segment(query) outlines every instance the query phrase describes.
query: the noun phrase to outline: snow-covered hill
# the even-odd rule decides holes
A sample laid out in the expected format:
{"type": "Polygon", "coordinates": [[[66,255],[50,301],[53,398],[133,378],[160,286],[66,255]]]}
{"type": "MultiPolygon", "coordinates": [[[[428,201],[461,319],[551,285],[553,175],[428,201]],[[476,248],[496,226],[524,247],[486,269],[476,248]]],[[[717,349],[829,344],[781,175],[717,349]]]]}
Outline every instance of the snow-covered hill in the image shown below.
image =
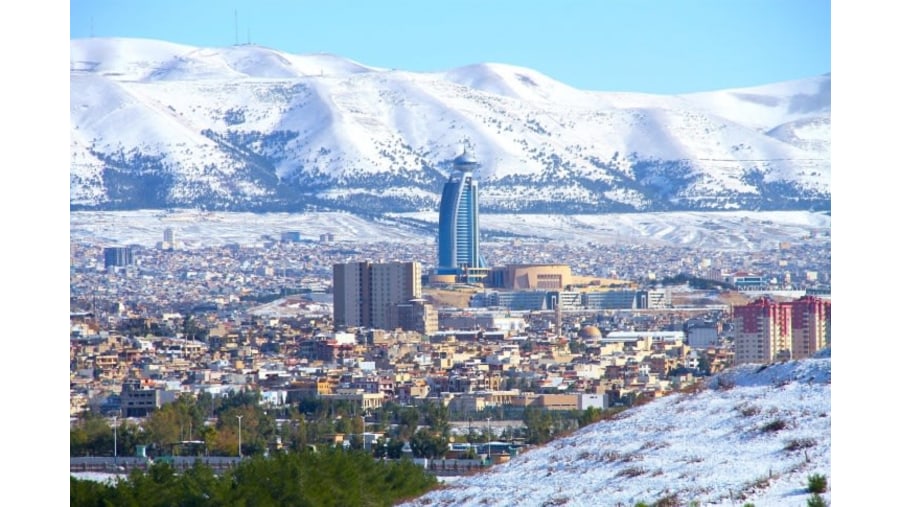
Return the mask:
{"type": "MultiPolygon", "coordinates": [[[[811,495],[806,490],[809,475],[823,474],[831,484],[831,369],[830,350],[824,350],[819,357],[766,366],[745,364],[710,380],[707,389],[694,393],[672,395],[625,412],[613,420],[596,423],[475,476],[465,477],[404,505],[413,506],[449,506],[480,505],[525,507],[551,505],[582,506],[633,506],[637,504],[726,506],[750,504],[769,507],[803,507],[811,495]]],[[[822,496],[830,502],[830,492],[822,496]]]]}
{"type": "Polygon", "coordinates": [[[295,55],[251,44],[207,49],[144,39],[94,38],[70,41],[71,170],[70,204],[77,209],[118,209],[192,207],[223,210],[290,211],[314,208],[380,211],[435,210],[452,159],[466,146],[479,159],[483,211],[595,212],[712,209],[822,209],[830,206],[830,75],[752,88],[673,96],[577,90],[531,69],[496,63],[482,63],[434,73],[417,73],[372,67],[330,54],[295,55]]]}
{"type": "MultiPolygon", "coordinates": [[[[775,249],[785,242],[829,250],[831,242],[831,216],[822,212],[794,211],[765,212],[733,211],[729,212],[607,213],[595,215],[496,214],[482,215],[483,244],[504,243],[513,238],[558,244],[645,245],[698,248],[725,252],[750,252],[775,249]]],[[[303,238],[314,239],[330,232],[338,242],[370,244],[381,243],[433,245],[437,234],[437,213],[388,214],[375,218],[339,212],[269,213],[232,212],[208,212],[196,210],[129,210],[125,211],[70,211],[70,240],[89,243],[152,246],[161,240],[164,229],[171,228],[185,248],[219,246],[231,243],[246,245],[259,244],[264,236],[277,237],[282,231],[297,231],[303,238]]]]}

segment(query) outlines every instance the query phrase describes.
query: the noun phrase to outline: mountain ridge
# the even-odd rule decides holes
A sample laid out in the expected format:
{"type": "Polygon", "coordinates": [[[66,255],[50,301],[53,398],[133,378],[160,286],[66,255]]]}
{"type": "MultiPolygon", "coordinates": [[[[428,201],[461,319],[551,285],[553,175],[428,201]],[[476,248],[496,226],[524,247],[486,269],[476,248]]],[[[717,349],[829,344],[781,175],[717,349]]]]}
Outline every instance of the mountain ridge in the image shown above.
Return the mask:
{"type": "Polygon", "coordinates": [[[466,146],[482,164],[479,174],[484,212],[609,212],[739,209],[830,209],[830,75],[740,89],[667,96],[640,93],[581,91],[531,69],[499,63],[481,63],[429,74],[378,68],[330,54],[295,55],[251,44],[206,49],[148,39],[74,39],[70,43],[70,93],[71,125],[70,208],[99,210],[186,207],[228,211],[296,211],[320,209],[378,212],[435,210],[453,158],[466,146]]]}

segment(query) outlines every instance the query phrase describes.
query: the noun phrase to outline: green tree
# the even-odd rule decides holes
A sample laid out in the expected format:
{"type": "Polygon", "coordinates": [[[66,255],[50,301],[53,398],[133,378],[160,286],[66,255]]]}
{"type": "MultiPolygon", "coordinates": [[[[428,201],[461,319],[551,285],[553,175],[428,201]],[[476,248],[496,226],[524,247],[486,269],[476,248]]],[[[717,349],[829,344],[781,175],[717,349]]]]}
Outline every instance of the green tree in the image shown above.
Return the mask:
{"type": "Polygon", "coordinates": [[[808,477],[808,483],[807,490],[812,493],[818,494],[823,493],[827,491],[827,479],[825,475],[821,474],[813,474],[808,477]]]}
{"type": "Polygon", "coordinates": [[[448,450],[449,439],[441,434],[422,428],[413,435],[409,442],[414,456],[421,458],[439,458],[445,456],[448,450]]]}
{"type": "Polygon", "coordinates": [[[260,392],[256,390],[244,390],[237,392],[231,393],[220,400],[218,413],[225,410],[241,407],[259,407],[262,398],[260,392]]]}
{"type": "Polygon", "coordinates": [[[279,435],[281,437],[283,445],[287,448],[296,451],[306,448],[308,444],[312,443],[309,438],[309,424],[307,421],[306,416],[300,413],[295,408],[290,409],[288,423],[282,424],[279,435]]]}
{"type": "Polygon", "coordinates": [[[548,411],[542,408],[532,407],[526,407],[523,413],[523,422],[526,427],[526,443],[539,445],[547,442],[551,439],[553,427],[553,420],[548,411]]]}
{"type": "Polygon", "coordinates": [[[403,407],[398,414],[399,421],[397,429],[397,436],[403,440],[409,440],[417,430],[419,422],[419,411],[412,407],[403,407]]]}
{"type": "Polygon", "coordinates": [[[237,405],[222,410],[218,418],[216,429],[218,437],[216,451],[229,455],[238,455],[238,440],[241,440],[241,455],[251,455],[259,453],[264,453],[275,439],[275,424],[274,417],[266,412],[263,408],[257,405],[237,405]]]}
{"type": "Polygon", "coordinates": [[[807,499],[807,507],[827,507],[828,504],[824,498],[819,493],[815,493],[807,499]]]}
{"type": "Polygon", "coordinates": [[[196,405],[198,413],[205,419],[212,418],[214,417],[221,402],[222,401],[215,397],[210,393],[205,391],[197,395],[196,400],[196,405]]]}
{"type": "Polygon", "coordinates": [[[380,459],[387,457],[387,441],[384,437],[380,437],[372,444],[372,452],[374,457],[380,459]]]}
{"type": "Polygon", "coordinates": [[[129,505],[154,507],[159,506],[178,505],[183,493],[179,486],[179,477],[171,466],[166,463],[156,463],[145,472],[138,470],[133,470],[127,483],[120,484],[116,489],[121,497],[119,501],[125,502],[117,505],[129,505]]]}
{"type": "Polygon", "coordinates": [[[711,372],[711,364],[709,356],[705,352],[701,351],[698,358],[698,369],[701,375],[709,375],[711,372]]]}
{"type": "Polygon", "coordinates": [[[148,445],[149,443],[146,432],[142,431],[139,424],[131,422],[126,419],[119,418],[117,422],[116,438],[117,440],[117,452],[119,456],[134,456],[139,445],[148,445]]]}
{"type": "Polygon", "coordinates": [[[431,402],[426,405],[424,412],[425,424],[429,426],[433,432],[440,434],[444,436],[449,436],[450,425],[449,422],[449,408],[441,402],[431,402]]]}
{"type": "Polygon", "coordinates": [[[364,439],[361,433],[352,433],[349,440],[349,445],[350,449],[355,450],[363,450],[364,446],[364,439]]]}
{"type": "Polygon", "coordinates": [[[187,395],[182,395],[174,402],[166,404],[151,413],[144,424],[148,440],[158,454],[166,454],[179,451],[176,443],[185,440],[191,439],[195,427],[199,433],[202,428],[203,424],[192,398],[187,395]]]}
{"type": "Polygon", "coordinates": [[[79,480],[70,476],[70,506],[103,506],[103,498],[109,498],[112,494],[113,487],[101,482],[90,480],[79,480]]]}
{"type": "Polygon", "coordinates": [[[335,428],[337,433],[341,433],[347,435],[353,434],[353,425],[350,417],[339,417],[335,423],[335,428]]]}
{"type": "Polygon", "coordinates": [[[386,450],[387,458],[392,459],[399,459],[403,457],[403,452],[404,442],[398,439],[389,439],[386,445],[386,450]]]}
{"type": "Polygon", "coordinates": [[[120,506],[279,506],[286,505],[302,507],[391,506],[402,499],[418,496],[437,485],[436,479],[409,460],[381,462],[366,453],[325,448],[318,452],[278,453],[271,457],[255,456],[217,477],[209,468],[199,463],[185,472],[177,474],[166,463],[155,463],[147,472],[135,471],[126,479],[112,486],[70,478],[70,505],[74,507],[115,505],[120,506]]]}
{"type": "Polygon", "coordinates": [[[86,412],[70,431],[70,456],[112,456],[114,452],[114,434],[111,422],[105,417],[93,412],[86,412]]]}
{"type": "Polygon", "coordinates": [[[578,419],[578,423],[579,427],[583,427],[588,425],[599,421],[602,417],[601,409],[594,407],[588,407],[579,415],[578,419]]]}

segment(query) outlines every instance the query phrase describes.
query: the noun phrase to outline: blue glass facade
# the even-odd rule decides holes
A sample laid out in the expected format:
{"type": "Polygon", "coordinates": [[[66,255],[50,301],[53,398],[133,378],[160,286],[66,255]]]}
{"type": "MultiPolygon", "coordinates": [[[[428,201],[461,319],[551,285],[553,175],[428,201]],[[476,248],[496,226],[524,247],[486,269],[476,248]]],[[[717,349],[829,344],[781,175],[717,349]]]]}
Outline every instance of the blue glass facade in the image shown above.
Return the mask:
{"type": "Polygon", "coordinates": [[[437,270],[438,274],[459,274],[466,268],[484,268],[485,264],[479,249],[478,190],[473,174],[478,165],[474,158],[466,151],[455,159],[453,170],[443,189],[439,213],[438,255],[437,270]]]}

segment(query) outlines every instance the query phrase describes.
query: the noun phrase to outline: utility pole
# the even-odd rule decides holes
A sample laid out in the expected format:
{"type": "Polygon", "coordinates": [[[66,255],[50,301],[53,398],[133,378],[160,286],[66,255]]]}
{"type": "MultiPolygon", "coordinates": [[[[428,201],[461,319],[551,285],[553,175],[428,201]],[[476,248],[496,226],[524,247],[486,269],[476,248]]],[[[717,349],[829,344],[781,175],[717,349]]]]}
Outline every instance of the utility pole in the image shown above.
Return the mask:
{"type": "Polygon", "coordinates": [[[491,438],[491,429],[490,425],[491,417],[486,417],[488,427],[487,438],[487,455],[489,462],[491,458],[491,444],[490,446],[491,438]]]}
{"type": "Polygon", "coordinates": [[[117,415],[113,415],[114,425],[113,423],[114,435],[114,462],[117,467],[117,415]]]}
{"type": "Polygon", "coordinates": [[[238,431],[239,443],[238,448],[238,452],[239,458],[242,458],[242,451],[241,424],[241,420],[243,416],[244,415],[238,415],[237,417],[239,425],[238,431]]]}

